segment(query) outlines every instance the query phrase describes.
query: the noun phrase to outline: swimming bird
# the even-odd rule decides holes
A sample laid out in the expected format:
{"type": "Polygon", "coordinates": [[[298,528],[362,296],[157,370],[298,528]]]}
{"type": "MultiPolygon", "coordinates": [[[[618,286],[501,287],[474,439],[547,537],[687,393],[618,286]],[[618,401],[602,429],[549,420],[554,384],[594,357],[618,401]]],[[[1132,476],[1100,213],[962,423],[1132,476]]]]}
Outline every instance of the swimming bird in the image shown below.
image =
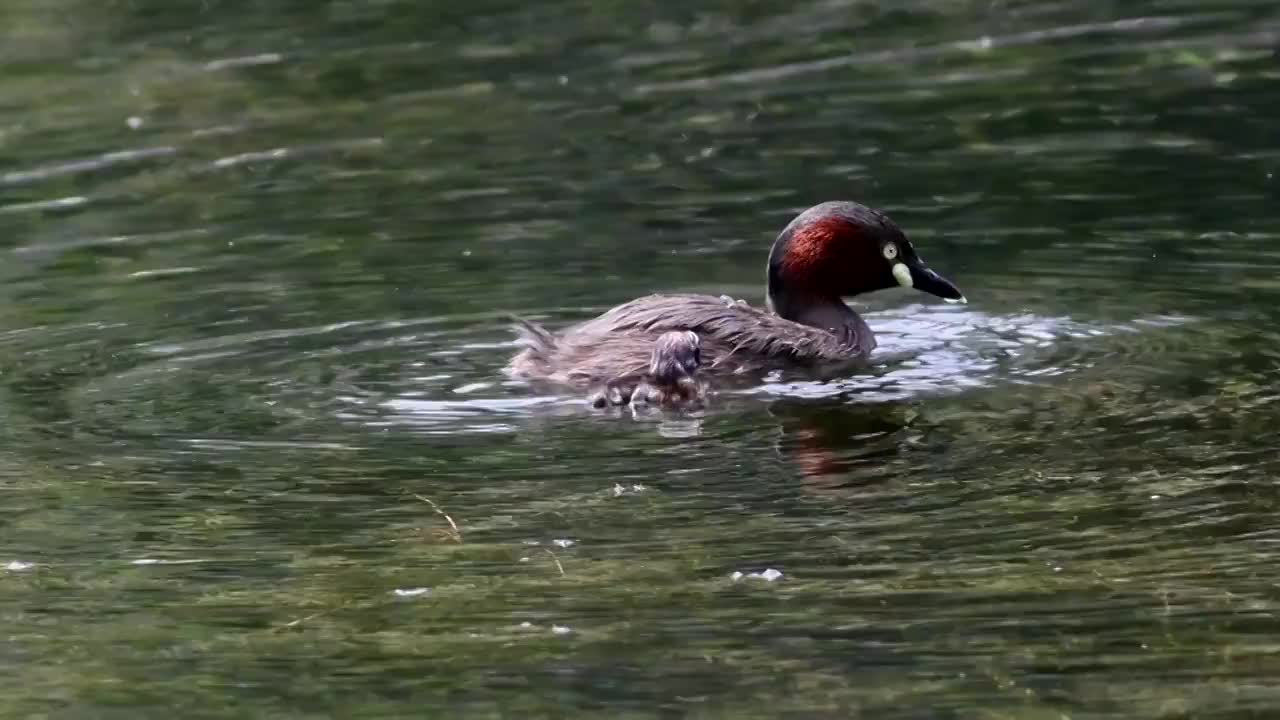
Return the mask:
{"type": "Polygon", "coordinates": [[[522,348],[510,361],[505,371],[513,377],[577,387],[608,385],[627,397],[642,383],[654,354],[655,342],[668,331],[688,331],[698,335],[699,375],[717,380],[775,369],[841,365],[864,362],[877,345],[873,331],[842,299],[892,287],[910,287],[956,303],[966,301],[956,286],[926,266],[902,230],[886,214],[854,202],[836,201],[818,204],[797,215],[776,237],[767,260],[766,308],[757,308],[724,296],[693,294],[652,294],[623,303],[594,318],[553,333],[532,322],[516,318],[516,328],[522,348]]]}

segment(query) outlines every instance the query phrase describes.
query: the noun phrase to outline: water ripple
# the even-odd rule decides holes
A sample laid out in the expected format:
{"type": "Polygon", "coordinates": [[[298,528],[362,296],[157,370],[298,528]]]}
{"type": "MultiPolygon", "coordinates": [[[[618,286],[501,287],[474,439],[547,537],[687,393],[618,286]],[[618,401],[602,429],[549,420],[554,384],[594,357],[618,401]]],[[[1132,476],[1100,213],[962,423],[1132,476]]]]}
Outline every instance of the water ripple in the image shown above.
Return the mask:
{"type": "Polygon", "coordinates": [[[171,146],[156,147],[108,152],[88,158],[70,161],[24,170],[11,171],[0,174],[0,186],[11,185],[23,185],[55,178],[92,172],[116,166],[135,164],[152,159],[172,157],[179,153],[179,149],[171,146]]]}
{"type": "Polygon", "coordinates": [[[867,65],[883,65],[934,59],[954,54],[982,52],[1102,34],[1142,35],[1164,32],[1196,23],[1203,23],[1221,16],[1205,14],[1198,16],[1155,16],[1055,27],[1000,36],[987,36],[926,47],[859,53],[813,61],[791,63],[770,67],[730,73],[723,75],[668,82],[640,84],[633,89],[638,94],[711,90],[730,85],[757,85],[840,68],[867,65]]]}

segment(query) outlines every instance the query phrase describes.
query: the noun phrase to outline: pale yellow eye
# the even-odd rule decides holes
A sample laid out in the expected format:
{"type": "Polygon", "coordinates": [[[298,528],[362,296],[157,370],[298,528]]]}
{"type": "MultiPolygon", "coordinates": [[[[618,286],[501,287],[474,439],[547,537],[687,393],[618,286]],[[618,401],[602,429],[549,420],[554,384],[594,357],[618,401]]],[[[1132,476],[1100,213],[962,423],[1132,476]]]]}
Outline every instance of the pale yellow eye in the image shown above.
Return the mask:
{"type": "Polygon", "coordinates": [[[888,260],[893,260],[897,258],[898,254],[898,249],[894,243],[888,243],[883,248],[883,256],[888,260]]]}

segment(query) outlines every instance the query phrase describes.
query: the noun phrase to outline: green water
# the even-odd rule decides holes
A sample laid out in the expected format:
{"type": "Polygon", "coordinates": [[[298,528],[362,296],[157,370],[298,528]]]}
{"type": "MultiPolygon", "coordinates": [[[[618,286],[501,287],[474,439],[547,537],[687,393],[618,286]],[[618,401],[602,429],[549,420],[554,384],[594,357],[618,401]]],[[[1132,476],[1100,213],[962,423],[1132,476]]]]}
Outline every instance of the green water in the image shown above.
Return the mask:
{"type": "Polygon", "coordinates": [[[1280,11],[1273,2],[1152,0],[1118,3],[875,1],[630,3],[198,2],[0,1],[0,315],[0,717],[325,717],[1264,718],[1280,716],[1280,547],[1275,430],[1280,424],[1280,63],[1280,11]],[[768,243],[797,210],[826,199],[855,199],[887,210],[971,302],[958,308],[901,290],[862,298],[885,354],[870,372],[829,382],[780,379],[717,398],[705,414],[632,419],[507,381],[497,372],[513,350],[503,314],[514,310],[557,327],[648,291],[705,291],[760,301],[768,243]]]}

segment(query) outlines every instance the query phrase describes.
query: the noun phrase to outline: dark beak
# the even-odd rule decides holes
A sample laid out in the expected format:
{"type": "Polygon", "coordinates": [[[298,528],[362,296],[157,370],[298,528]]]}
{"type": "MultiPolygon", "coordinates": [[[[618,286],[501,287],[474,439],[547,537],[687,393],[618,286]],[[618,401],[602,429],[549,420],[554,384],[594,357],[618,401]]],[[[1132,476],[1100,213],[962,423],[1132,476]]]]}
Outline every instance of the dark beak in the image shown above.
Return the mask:
{"type": "Polygon", "coordinates": [[[909,267],[913,288],[939,297],[950,302],[967,303],[964,296],[956,286],[923,264],[916,264],[909,267]]]}

